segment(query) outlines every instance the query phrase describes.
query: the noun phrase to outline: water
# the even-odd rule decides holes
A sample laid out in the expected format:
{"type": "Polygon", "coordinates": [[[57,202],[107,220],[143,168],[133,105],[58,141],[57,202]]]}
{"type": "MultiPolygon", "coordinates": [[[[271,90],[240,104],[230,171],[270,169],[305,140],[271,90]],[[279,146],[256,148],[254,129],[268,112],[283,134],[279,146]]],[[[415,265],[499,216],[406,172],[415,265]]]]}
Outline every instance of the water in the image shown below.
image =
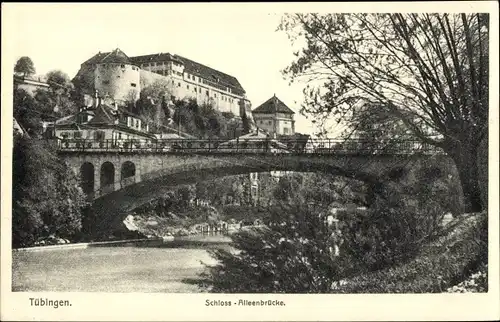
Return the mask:
{"type": "Polygon", "coordinates": [[[188,293],[201,291],[198,287],[186,280],[197,278],[199,274],[205,270],[203,263],[210,265],[217,263],[209,255],[205,249],[193,248],[120,247],[98,247],[83,249],[68,249],[34,252],[13,252],[13,272],[12,291],[85,292],[141,292],[188,293]]]}

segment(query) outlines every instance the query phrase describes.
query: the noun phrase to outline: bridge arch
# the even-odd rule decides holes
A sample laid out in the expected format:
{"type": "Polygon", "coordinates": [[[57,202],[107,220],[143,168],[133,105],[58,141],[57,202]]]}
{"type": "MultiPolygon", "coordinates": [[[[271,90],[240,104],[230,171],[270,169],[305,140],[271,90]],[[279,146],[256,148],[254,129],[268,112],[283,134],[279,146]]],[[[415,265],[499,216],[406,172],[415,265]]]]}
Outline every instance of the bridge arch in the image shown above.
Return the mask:
{"type": "Polygon", "coordinates": [[[136,168],[135,164],[131,161],[126,161],[122,164],[121,169],[121,180],[123,180],[131,177],[135,177],[136,173],[136,168]]]}
{"type": "Polygon", "coordinates": [[[94,181],[95,169],[93,164],[89,162],[85,162],[81,165],[80,170],[80,174],[81,186],[84,193],[87,194],[94,192],[94,181]]]}
{"type": "Polygon", "coordinates": [[[114,190],[115,176],[115,168],[112,162],[106,161],[101,165],[100,174],[100,183],[102,192],[109,192],[114,190]]]}

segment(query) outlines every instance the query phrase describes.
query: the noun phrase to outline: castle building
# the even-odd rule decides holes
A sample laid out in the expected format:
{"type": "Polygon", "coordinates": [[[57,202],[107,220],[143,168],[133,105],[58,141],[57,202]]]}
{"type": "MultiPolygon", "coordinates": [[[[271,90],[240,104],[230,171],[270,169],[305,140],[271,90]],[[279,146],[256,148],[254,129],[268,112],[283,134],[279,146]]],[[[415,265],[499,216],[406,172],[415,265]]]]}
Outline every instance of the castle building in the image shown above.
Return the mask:
{"type": "Polygon", "coordinates": [[[278,135],[295,135],[295,123],[294,116],[295,112],[291,109],[274,95],[274,96],[269,99],[252,111],[253,118],[256,126],[261,129],[262,129],[275,136],[278,135]]]}
{"type": "Polygon", "coordinates": [[[139,99],[141,91],[148,86],[158,81],[168,86],[171,98],[180,99],[195,99],[198,104],[208,103],[221,112],[230,112],[237,116],[250,111],[250,102],[246,97],[245,91],[239,82],[235,77],[209,67],[186,58],[168,53],[163,53],[131,57],[127,56],[121,49],[116,49],[111,52],[103,53],[98,53],[83,63],[73,82],[81,88],[88,94],[92,95],[97,90],[100,96],[114,99],[119,105],[129,101],[135,101],[139,99]]]}

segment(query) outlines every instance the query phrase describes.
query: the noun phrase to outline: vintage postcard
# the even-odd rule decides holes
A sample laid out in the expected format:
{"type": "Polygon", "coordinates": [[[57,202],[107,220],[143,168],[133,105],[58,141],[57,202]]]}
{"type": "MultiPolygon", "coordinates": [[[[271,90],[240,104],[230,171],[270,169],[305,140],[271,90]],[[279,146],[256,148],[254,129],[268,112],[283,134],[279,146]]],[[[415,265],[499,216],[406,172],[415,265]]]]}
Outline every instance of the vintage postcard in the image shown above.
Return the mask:
{"type": "Polygon", "coordinates": [[[498,113],[498,3],[490,1],[473,2],[343,3],[99,3],[3,3],[2,8],[2,212],[1,320],[118,320],[141,321],[166,320],[491,320],[500,318],[499,298],[498,113]]]}

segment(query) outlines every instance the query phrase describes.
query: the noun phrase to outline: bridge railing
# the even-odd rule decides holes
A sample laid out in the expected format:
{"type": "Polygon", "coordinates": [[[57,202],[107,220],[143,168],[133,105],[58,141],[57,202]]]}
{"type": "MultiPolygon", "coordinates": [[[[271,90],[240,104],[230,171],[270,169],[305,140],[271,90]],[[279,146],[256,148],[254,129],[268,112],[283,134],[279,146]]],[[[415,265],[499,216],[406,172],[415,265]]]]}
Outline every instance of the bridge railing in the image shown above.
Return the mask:
{"type": "Polygon", "coordinates": [[[263,153],[286,154],[390,154],[414,154],[418,153],[429,154],[443,154],[442,150],[431,145],[413,140],[396,140],[384,142],[357,140],[321,139],[297,140],[255,139],[247,138],[245,139],[221,140],[199,139],[175,139],[141,140],[132,139],[126,140],[107,140],[67,139],[59,140],[57,146],[59,151],[74,152],[90,152],[153,153],[230,153],[247,154],[263,153]]]}

